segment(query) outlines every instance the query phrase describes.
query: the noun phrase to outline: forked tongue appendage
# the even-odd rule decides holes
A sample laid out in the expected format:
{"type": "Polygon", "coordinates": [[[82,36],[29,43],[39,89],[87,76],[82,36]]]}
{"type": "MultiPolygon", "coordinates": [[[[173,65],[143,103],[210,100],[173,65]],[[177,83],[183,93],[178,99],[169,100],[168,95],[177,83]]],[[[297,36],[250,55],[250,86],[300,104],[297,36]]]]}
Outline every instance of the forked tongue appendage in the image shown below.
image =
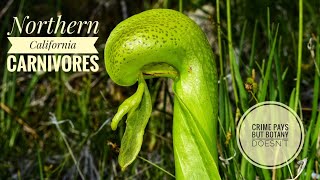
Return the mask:
{"type": "Polygon", "coordinates": [[[142,75],[139,78],[139,83],[137,92],[129,98],[122,103],[117,113],[111,123],[112,129],[116,129],[118,123],[122,118],[125,114],[129,114],[127,116],[125,133],[124,134],[121,141],[120,151],[118,160],[120,165],[123,170],[135,160],[141,148],[145,128],[151,115],[152,107],[151,97],[148,88],[144,79],[142,75]]]}
{"type": "MultiPolygon", "coordinates": [[[[116,130],[118,124],[123,117],[123,116],[127,114],[131,111],[134,111],[136,107],[137,108],[141,101],[145,88],[146,83],[144,82],[139,82],[142,80],[139,80],[138,88],[136,92],[131,96],[124,101],[119,107],[117,112],[113,118],[111,124],[111,126],[112,130],[116,130]]],[[[141,79],[140,77],[139,79],[141,79]]]]}

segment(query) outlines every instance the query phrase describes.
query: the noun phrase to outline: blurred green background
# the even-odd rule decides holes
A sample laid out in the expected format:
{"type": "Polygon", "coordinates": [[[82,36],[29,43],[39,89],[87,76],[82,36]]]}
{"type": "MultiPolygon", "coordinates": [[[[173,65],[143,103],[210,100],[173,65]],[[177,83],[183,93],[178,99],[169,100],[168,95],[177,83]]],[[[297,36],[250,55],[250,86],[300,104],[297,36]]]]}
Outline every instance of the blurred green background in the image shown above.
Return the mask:
{"type": "MultiPolygon", "coordinates": [[[[122,121],[117,131],[112,131],[109,124],[120,103],[135,91],[136,87],[120,87],[112,82],[105,71],[103,55],[104,46],[110,32],[121,21],[142,11],[155,8],[167,8],[181,10],[199,24],[206,34],[216,56],[216,62],[219,75],[219,115],[218,148],[220,157],[225,159],[237,154],[231,161],[219,161],[219,168],[222,179],[286,179],[299,174],[297,161],[308,156],[308,163],[299,178],[304,179],[316,178],[319,173],[320,145],[319,81],[320,49],[318,41],[320,30],[320,0],[301,0],[303,7],[303,27],[301,47],[299,43],[299,1],[277,0],[261,0],[257,1],[243,0],[226,1],[202,0],[81,0],[76,1],[66,0],[49,1],[39,0],[5,0],[0,2],[0,158],[0,179],[79,179],[83,178],[88,179],[173,179],[167,172],[174,174],[174,161],[172,143],[172,107],[173,102],[172,81],[167,79],[153,79],[147,81],[153,100],[153,113],[146,130],[144,142],[139,157],[126,171],[122,172],[117,163],[118,149],[126,124],[122,121]],[[68,22],[86,20],[99,21],[99,38],[95,45],[99,53],[100,70],[96,73],[77,72],[73,73],[58,72],[42,73],[11,73],[6,70],[7,53],[10,46],[6,33],[11,30],[14,15],[21,19],[28,14],[34,21],[47,20],[51,17],[55,17],[62,13],[62,19],[68,22]],[[243,159],[236,145],[235,134],[236,123],[248,107],[265,100],[273,100],[282,102],[294,108],[302,119],[306,130],[306,144],[297,159],[288,167],[276,170],[262,170],[251,165],[243,159]],[[301,70],[301,74],[297,85],[297,70],[301,70]],[[299,90],[298,99],[295,98],[297,86],[299,90]],[[218,2],[220,14],[217,13],[218,2]],[[299,50],[301,56],[299,65],[299,50]],[[227,15],[229,9],[231,14],[227,15]],[[221,19],[219,24],[217,18],[221,19]],[[265,91],[265,96],[261,95],[265,91]]],[[[15,36],[25,36],[27,35],[15,32],[15,36]]]]}

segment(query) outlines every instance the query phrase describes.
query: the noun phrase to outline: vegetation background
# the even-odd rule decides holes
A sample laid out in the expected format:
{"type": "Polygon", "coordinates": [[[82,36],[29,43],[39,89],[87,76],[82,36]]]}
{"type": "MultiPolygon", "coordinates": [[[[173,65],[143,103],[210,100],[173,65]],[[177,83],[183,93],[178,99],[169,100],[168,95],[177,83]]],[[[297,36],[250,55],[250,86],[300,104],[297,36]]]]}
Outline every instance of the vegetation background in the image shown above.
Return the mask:
{"type": "MultiPolygon", "coordinates": [[[[126,171],[122,172],[117,163],[117,149],[124,131],[125,123],[120,124],[120,128],[114,132],[110,129],[109,123],[120,103],[134,92],[137,87],[120,87],[112,83],[104,69],[103,50],[109,33],[122,20],[130,16],[151,8],[169,8],[182,11],[197,22],[206,33],[216,57],[217,68],[219,73],[219,116],[218,147],[220,158],[219,166],[221,177],[225,179],[282,179],[297,177],[300,179],[319,179],[320,141],[319,84],[320,48],[319,44],[320,22],[320,0],[275,0],[252,1],[248,0],[144,0],[80,0],[76,1],[68,0],[5,0],[0,2],[0,153],[0,179],[171,179],[174,172],[174,162],[172,144],[172,98],[171,81],[166,79],[154,79],[148,81],[154,104],[153,113],[146,130],[145,139],[139,157],[126,171]],[[47,20],[61,13],[64,21],[99,20],[99,38],[96,44],[100,57],[100,70],[96,73],[67,73],[61,72],[39,73],[9,73],[6,69],[7,52],[10,46],[6,33],[11,29],[14,15],[21,19],[27,14],[34,20],[47,20]],[[264,170],[254,167],[242,157],[236,145],[235,134],[236,123],[244,112],[254,104],[266,100],[273,100],[285,103],[294,109],[302,119],[306,134],[305,144],[298,158],[287,167],[275,170],[264,170]],[[307,165],[300,171],[298,161],[308,157],[307,165]]],[[[15,31],[15,36],[24,36],[15,31]]]]}

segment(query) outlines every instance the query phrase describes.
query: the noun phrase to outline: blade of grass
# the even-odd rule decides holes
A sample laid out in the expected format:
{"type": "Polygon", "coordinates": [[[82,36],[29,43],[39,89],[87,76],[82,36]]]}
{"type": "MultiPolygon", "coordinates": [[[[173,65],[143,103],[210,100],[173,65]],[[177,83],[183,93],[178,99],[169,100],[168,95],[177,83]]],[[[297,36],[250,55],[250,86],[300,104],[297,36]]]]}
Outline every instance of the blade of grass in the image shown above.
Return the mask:
{"type": "MultiPolygon", "coordinates": [[[[7,26],[3,25],[2,25],[0,29],[0,42],[3,42],[6,37],[7,26]]],[[[7,15],[3,18],[5,19],[1,22],[4,24],[8,24],[10,23],[9,20],[11,18],[13,18],[9,15],[7,15]]],[[[10,14],[9,11],[8,14],[10,14]]]]}
{"type": "Polygon", "coordinates": [[[265,76],[264,77],[262,87],[260,92],[261,92],[258,97],[258,100],[261,102],[265,101],[268,87],[268,84],[271,72],[273,58],[275,51],[275,50],[277,39],[279,25],[277,25],[275,36],[273,41],[271,51],[268,60],[268,62],[265,76]]]}
{"type": "Polygon", "coordinates": [[[302,53],[303,35],[303,0],[299,0],[299,31],[298,48],[298,53],[297,70],[296,88],[295,102],[294,109],[296,112],[298,108],[299,99],[300,95],[300,90],[301,72],[302,57],[302,53]]]}
{"type": "Polygon", "coordinates": [[[239,54],[239,58],[241,58],[242,50],[243,52],[244,39],[247,25],[247,21],[246,19],[243,25],[243,27],[241,33],[240,41],[239,54]]]}
{"type": "Polygon", "coordinates": [[[43,172],[42,162],[41,157],[41,152],[39,147],[37,153],[38,163],[39,169],[40,179],[43,180],[44,179],[43,172]]]}
{"type": "MultiPolygon", "coordinates": [[[[315,73],[314,78],[315,76],[314,83],[313,93],[312,110],[311,119],[310,124],[308,129],[307,134],[305,138],[305,142],[303,150],[303,157],[307,157],[308,153],[310,137],[311,136],[311,132],[314,132],[313,128],[315,127],[316,122],[316,118],[318,110],[319,91],[319,77],[316,70],[315,69],[315,73]]],[[[320,60],[320,56],[319,58],[320,52],[319,53],[320,46],[318,43],[317,48],[317,54],[316,59],[317,59],[316,63],[319,64],[320,60]]],[[[317,139],[317,134],[315,133],[313,133],[313,138],[316,139],[317,139]]]]}
{"type": "MultiPolygon", "coordinates": [[[[239,91],[240,97],[240,104],[243,111],[246,111],[248,108],[248,103],[247,105],[248,99],[247,92],[244,87],[244,84],[241,77],[239,66],[236,62],[236,59],[234,50],[232,44],[232,34],[228,32],[229,50],[230,65],[232,74],[232,81],[233,83],[236,82],[236,84],[234,84],[234,93],[238,93],[237,90],[237,86],[239,91]]],[[[237,108],[238,106],[239,100],[238,98],[238,103],[236,100],[237,108]]],[[[237,96],[239,97],[238,94],[237,96]]]]}
{"type": "Polygon", "coordinates": [[[296,60],[298,56],[297,55],[297,50],[298,52],[297,48],[298,50],[296,40],[294,33],[294,32],[291,33],[292,41],[292,46],[295,60],[296,60]]]}
{"type": "Polygon", "coordinates": [[[30,103],[31,96],[32,90],[34,90],[35,87],[40,78],[38,73],[35,73],[32,77],[31,81],[30,81],[26,91],[25,96],[23,100],[23,105],[21,109],[22,109],[21,117],[23,117],[23,118],[28,114],[29,110],[29,108],[27,108],[30,103]]]}
{"type": "Polygon", "coordinates": [[[283,83],[281,71],[280,56],[279,58],[280,54],[280,51],[282,39],[281,35],[279,38],[279,43],[278,47],[279,47],[278,51],[275,55],[275,64],[277,80],[277,86],[279,94],[279,100],[280,102],[284,103],[284,94],[283,83]]]}
{"type": "Polygon", "coordinates": [[[226,1],[227,7],[227,31],[228,36],[227,37],[228,41],[228,45],[229,55],[230,65],[232,80],[232,84],[236,105],[238,108],[239,98],[236,86],[234,71],[234,67],[233,65],[234,61],[232,41],[232,37],[231,20],[231,13],[230,0],[228,0],[226,1]]]}
{"type": "MultiPolygon", "coordinates": [[[[217,33],[218,40],[219,56],[220,72],[220,77],[223,77],[224,75],[223,65],[225,64],[223,63],[222,50],[221,36],[221,32],[220,15],[220,1],[218,0],[216,0],[216,7],[217,15],[216,13],[217,19],[217,23],[218,27],[216,28],[218,28],[217,33]]],[[[221,78],[220,81],[221,83],[221,78]]]]}
{"type": "Polygon", "coordinates": [[[162,171],[172,177],[175,178],[175,176],[161,167],[154,163],[140,156],[138,156],[138,158],[152,165],[153,166],[154,166],[162,171]]]}
{"type": "Polygon", "coordinates": [[[179,11],[182,12],[183,12],[183,0],[179,0],[179,11]]]}
{"type": "Polygon", "coordinates": [[[270,10],[268,6],[267,9],[267,35],[269,42],[270,46],[272,43],[272,37],[270,25],[271,24],[270,21],[270,10]]]}
{"type": "MultiPolygon", "coordinates": [[[[247,100],[247,93],[244,88],[244,84],[243,84],[239,70],[239,66],[236,64],[234,50],[233,51],[232,39],[231,20],[231,5],[230,0],[226,0],[227,8],[227,18],[228,44],[229,55],[230,65],[232,80],[232,84],[236,105],[237,109],[239,106],[239,95],[238,95],[236,83],[238,85],[240,93],[240,101],[243,111],[245,111],[248,109],[247,100]]],[[[245,167],[244,168],[240,170],[245,170],[246,164],[241,164],[241,168],[245,167]]],[[[241,174],[245,177],[246,177],[246,173],[245,171],[241,171],[241,174]]],[[[247,161],[242,158],[242,162],[247,161]]]]}
{"type": "Polygon", "coordinates": [[[295,98],[295,88],[294,88],[291,93],[289,101],[289,107],[293,109],[294,108],[295,98]]]}
{"type": "Polygon", "coordinates": [[[236,64],[234,56],[234,51],[232,54],[233,58],[232,58],[233,63],[231,64],[235,67],[233,68],[234,70],[235,76],[234,76],[239,89],[240,97],[241,109],[242,107],[243,112],[247,110],[249,108],[248,105],[248,94],[244,87],[244,84],[241,77],[239,66],[236,64]]]}
{"type": "Polygon", "coordinates": [[[163,5],[163,7],[167,9],[170,8],[171,2],[171,0],[164,0],[163,5]]]}
{"type": "MultiPolygon", "coordinates": [[[[319,97],[320,82],[320,77],[318,74],[316,69],[315,69],[313,94],[312,109],[311,120],[307,132],[303,149],[302,156],[303,158],[308,157],[309,160],[306,172],[306,178],[304,179],[311,179],[311,175],[313,171],[314,167],[314,160],[316,152],[316,145],[319,134],[320,124],[320,115],[318,107],[319,97]],[[318,113],[318,118],[317,116],[318,113]]],[[[317,43],[316,51],[316,55],[315,66],[316,68],[316,65],[320,65],[320,47],[319,43],[317,43]]],[[[319,42],[319,36],[317,41],[318,42],[319,42]]]]}
{"type": "MultiPolygon", "coordinates": [[[[8,72],[7,67],[6,69],[7,63],[5,63],[4,67],[5,67],[2,81],[4,88],[1,92],[1,103],[13,108],[15,107],[16,89],[16,81],[17,73],[15,72],[8,72]]],[[[16,130],[19,128],[20,130],[20,126],[18,124],[14,124],[17,126],[12,126],[13,119],[9,116],[5,117],[4,111],[0,111],[2,112],[1,117],[0,119],[4,121],[1,124],[1,130],[5,133],[9,135],[7,136],[11,138],[8,144],[11,148],[14,145],[15,141],[15,139],[20,131],[16,130]]],[[[17,14],[18,19],[21,20],[23,17],[24,4],[25,4],[24,0],[21,0],[17,14]]],[[[19,32],[15,29],[14,28],[13,36],[17,37],[20,36],[19,32]]],[[[8,50],[10,45],[8,43],[8,50]]],[[[18,57],[16,54],[16,58],[18,57]]]]}
{"type": "Polygon", "coordinates": [[[255,22],[253,34],[252,39],[251,50],[249,64],[249,70],[247,74],[250,74],[252,72],[254,59],[255,53],[256,40],[256,36],[258,21],[256,20],[255,22]]]}
{"type": "Polygon", "coordinates": [[[64,133],[60,127],[59,123],[57,119],[54,114],[50,113],[50,119],[51,123],[55,125],[58,131],[64,142],[65,146],[66,146],[69,153],[72,159],[73,160],[77,170],[81,179],[84,180],[85,178],[81,170],[80,171],[79,163],[76,159],[72,150],[66,138],[64,133]]]}
{"type": "MultiPolygon", "coordinates": [[[[226,120],[225,117],[225,95],[224,80],[221,76],[220,78],[219,89],[219,114],[220,124],[222,128],[226,127],[224,125],[226,120]]],[[[224,137],[225,133],[224,136],[220,130],[220,132],[220,137],[224,137]]]]}
{"type": "MultiPolygon", "coordinates": [[[[277,96],[277,92],[275,86],[273,75],[272,73],[270,74],[271,78],[269,78],[269,98],[271,101],[275,101],[277,96]]],[[[275,55],[273,56],[276,56],[276,52],[275,55]]]]}

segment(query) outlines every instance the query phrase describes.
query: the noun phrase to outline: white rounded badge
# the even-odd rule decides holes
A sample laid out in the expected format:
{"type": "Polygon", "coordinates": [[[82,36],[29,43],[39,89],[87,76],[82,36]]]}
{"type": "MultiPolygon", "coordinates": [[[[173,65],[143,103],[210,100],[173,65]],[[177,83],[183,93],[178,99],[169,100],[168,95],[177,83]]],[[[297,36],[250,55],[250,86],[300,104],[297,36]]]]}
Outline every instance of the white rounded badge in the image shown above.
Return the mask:
{"type": "Polygon", "coordinates": [[[296,113],[289,107],[282,103],[271,101],[259,103],[247,110],[240,120],[237,127],[237,143],[241,152],[247,160],[256,166],[267,169],[271,169],[283,167],[293,161],[298,155],[302,148],[304,140],[304,130],[302,122],[296,113]]]}

